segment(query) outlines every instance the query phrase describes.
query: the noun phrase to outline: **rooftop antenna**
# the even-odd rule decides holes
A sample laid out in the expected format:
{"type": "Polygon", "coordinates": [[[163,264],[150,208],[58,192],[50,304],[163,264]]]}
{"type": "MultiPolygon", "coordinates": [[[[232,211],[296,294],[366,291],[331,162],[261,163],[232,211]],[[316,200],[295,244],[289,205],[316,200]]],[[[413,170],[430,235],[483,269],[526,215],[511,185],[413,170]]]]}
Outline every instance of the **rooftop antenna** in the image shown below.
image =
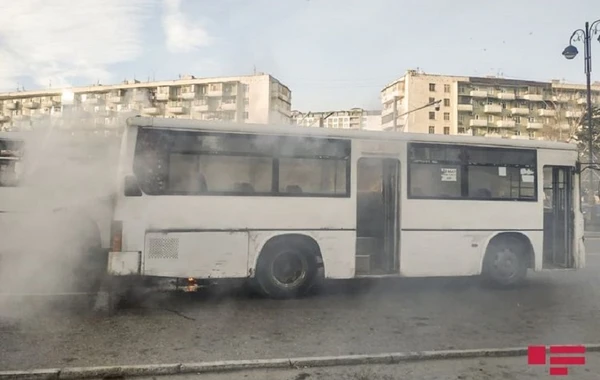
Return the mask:
{"type": "Polygon", "coordinates": [[[253,73],[255,76],[257,72],[256,68],[256,65],[253,65],[253,73]]]}

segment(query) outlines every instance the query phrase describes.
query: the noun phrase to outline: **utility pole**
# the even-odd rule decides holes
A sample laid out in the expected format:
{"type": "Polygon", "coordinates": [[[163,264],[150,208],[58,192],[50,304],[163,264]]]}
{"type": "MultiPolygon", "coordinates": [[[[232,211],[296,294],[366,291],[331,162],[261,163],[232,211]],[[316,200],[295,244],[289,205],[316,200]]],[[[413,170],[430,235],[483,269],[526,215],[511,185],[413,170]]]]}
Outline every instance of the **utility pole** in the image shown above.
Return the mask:
{"type": "MultiPolygon", "coordinates": [[[[599,25],[600,27],[600,18],[590,25],[589,21],[585,23],[585,28],[575,30],[570,37],[569,44],[562,53],[565,58],[572,59],[578,54],[577,48],[573,46],[573,42],[583,40],[584,48],[584,72],[586,76],[586,98],[587,108],[588,140],[588,158],[589,156],[588,169],[594,170],[594,164],[593,143],[594,137],[592,107],[591,94],[591,73],[592,69],[591,60],[591,38],[593,35],[600,34],[599,25]]],[[[591,205],[595,204],[595,199],[594,182],[592,173],[590,171],[589,180],[590,192],[589,199],[591,205]]]]}

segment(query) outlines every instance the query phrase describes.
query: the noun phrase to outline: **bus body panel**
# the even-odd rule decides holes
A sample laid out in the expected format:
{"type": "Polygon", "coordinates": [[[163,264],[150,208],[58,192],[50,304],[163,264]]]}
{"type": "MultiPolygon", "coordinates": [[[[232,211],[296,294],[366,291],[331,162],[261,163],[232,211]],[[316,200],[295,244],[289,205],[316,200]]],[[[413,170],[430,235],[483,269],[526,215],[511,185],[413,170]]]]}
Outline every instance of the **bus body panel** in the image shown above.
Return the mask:
{"type": "MultiPolygon", "coordinates": [[[[400,272],[402,276],[410,277],[443,276],[467,276],[478,275],[482,272],[483,259],[489,242],[497,235],[507,232],[522,234],[529,239],[535,252],[541,252],[543,241],[543,231],[494,231],[474,230],[452,231],[446,231],[403,231],[402,238],[402,248],[400,272]]],[[[542,261],[542,256],[538,254],[535,258],[535,269],[541,269],[542,261]]]]}

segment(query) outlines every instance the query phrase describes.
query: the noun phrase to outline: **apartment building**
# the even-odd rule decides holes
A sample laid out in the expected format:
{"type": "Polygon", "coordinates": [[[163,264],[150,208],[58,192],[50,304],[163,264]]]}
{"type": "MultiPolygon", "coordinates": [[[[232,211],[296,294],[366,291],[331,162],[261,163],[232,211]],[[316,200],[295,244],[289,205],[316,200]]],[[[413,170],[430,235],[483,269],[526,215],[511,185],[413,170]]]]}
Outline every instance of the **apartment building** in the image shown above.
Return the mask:
{"type": "Polygon", "coordinates": [[[367,110],[360,108],[353,108],[349,110],[320,112],[308,112],[292,111],[292,122],[294,125],[310,127],[320,127],[322,122],[322,127],[333,128],[358,129],[365,130],[381,130],[381,111],[375,110],[367,110]]]}
{"type": "MultiPolygon", "coordinates": [[[[585,110],[586,104],[585,85],[563,83],[559,81],[542,82],[492,77],[476,77],[435,75],[409,69],[404,76],[385,87],[381,92],[381,100],[383,105],[382,118],[382,127],[387,130],[394,129],[407,132],[453,134],[513,138],[533,138],[557,140],[568,140],[577,128],[585,110]],[[440,100],[438,111],[435,107],[426,105],[440,100]],[[394,112],[397,116],[394,124],[394,112]]],[[[592,102],[600,107],[600,82],[593,84],[592,102]]]]}
{"type": "Polygon", "coordinates": [[[70,121],[86,119],[93,126],[110,126],[121,125],[124,119],[132,115],[207,120],[223,120],[239,122],[256,123],[291,124],[291,90],[268,74],[261,73],[256,75],[232,77],[208,78],[183,77],[177,80],[148,82],[128,81],[115,85],[98,85],[65,89],[53,89],[0,93],[0,129],[6,130],[31,128],[51,121],[64,124],[66,120],[70,121]]]}

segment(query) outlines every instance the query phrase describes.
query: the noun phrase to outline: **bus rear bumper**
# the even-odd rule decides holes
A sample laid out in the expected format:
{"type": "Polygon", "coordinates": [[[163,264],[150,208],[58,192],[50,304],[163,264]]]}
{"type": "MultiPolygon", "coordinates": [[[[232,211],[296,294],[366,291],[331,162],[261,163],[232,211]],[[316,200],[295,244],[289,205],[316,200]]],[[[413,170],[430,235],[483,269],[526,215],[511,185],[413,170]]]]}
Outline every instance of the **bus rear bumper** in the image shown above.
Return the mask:
{"type": "Polygon", "coordinates": [[[137,251],[115,252],[110,251],[108,255],[108,263],[107,270],[108,274],[116,276],[138,275],[141,274],[141,252],[137,251]]]}

